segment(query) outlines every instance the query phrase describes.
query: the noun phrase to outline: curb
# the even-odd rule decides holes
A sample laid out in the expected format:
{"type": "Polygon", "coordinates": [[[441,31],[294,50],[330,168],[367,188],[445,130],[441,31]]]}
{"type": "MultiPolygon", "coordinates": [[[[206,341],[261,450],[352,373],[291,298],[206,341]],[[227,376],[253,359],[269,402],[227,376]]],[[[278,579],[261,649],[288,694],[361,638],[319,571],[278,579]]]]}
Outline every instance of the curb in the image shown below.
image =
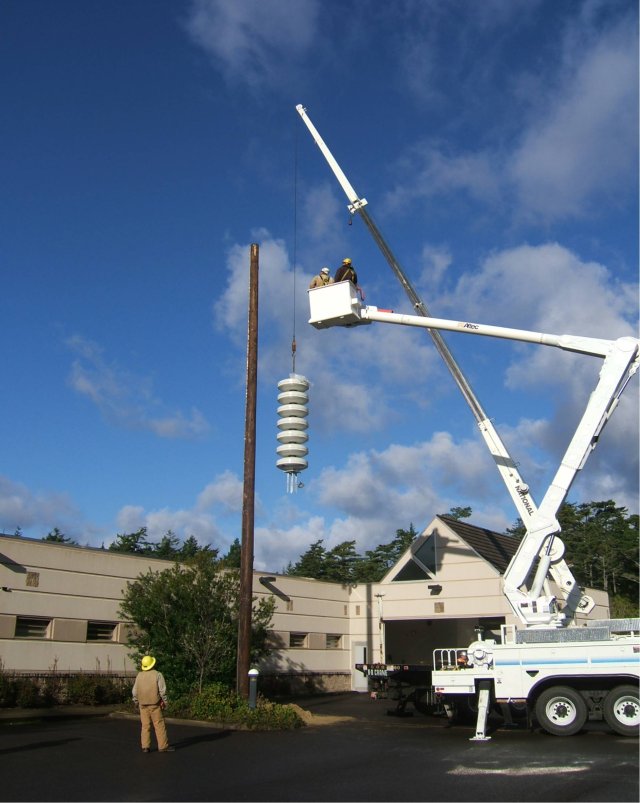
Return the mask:
{"type": "MultiPolygon", "coordinates": [[[[227,730],[250,730],[246,726],[236,723],[225,723],[213,721],[207,721],[177,718],[165,716],[165,722],[170,725],[189,725],[227,730]]],[[[140,718],[138,714],[132,714],[127,712],[114,711],[108,714],[108,717],[116,719],[124,719],[139,722],[140,718]]]]}
{"type": "Polygon", "coordinates": [[[118,706],[57,706],[50,708],[20,709],[0,709],[0,725],[48,719],[94,718],[108,716],[112,714],[118,706]]]}

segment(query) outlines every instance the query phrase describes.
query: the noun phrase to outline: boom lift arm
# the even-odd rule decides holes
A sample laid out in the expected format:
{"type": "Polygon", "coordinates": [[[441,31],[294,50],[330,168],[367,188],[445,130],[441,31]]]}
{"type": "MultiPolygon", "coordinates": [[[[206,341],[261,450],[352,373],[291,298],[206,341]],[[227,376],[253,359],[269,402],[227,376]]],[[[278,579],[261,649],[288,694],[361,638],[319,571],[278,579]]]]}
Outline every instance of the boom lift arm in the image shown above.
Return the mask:
{"type": "Polygon", "coordinates": [[[318,328],[376,321],[425,327],[473,413],[481,433],[526,529],[526,533],[503,578],[505,594],[518,618],[527,626],[562,626],[568,624],[578,609],[588,614],[594,602],[582,594],[563,557],[564,546],[556,535],[560,530],[557,513],[578,471],[584,466],[629,379],[639,366],[639,342],[631,337],[612,341],[564,335],[559,336],[464,322],[447,321],[433,318],[413,287],[366,209],[367,200],[359,197],[308,117],[303,106],[298,104],[297,110],[349,199],[350,214],[360,214],[393,271],[402,285],[418,315],[399,315],[363,306],[348,282],[311,291],[312,316],[310,322],[318,328]],[[600,379],[557,472],[539,507],[535,503],[515,464],[439,331],[441,329],[531,342],[604,358],[600,379]],[[560,612],[547,584],[548,574],[554,579],[564,598],[564,609],[560,612]],[[524,584],[535,566],[535,576],[528,590],[524,584]],[[314,319],[314,298],[318,302],[314,319]]]}

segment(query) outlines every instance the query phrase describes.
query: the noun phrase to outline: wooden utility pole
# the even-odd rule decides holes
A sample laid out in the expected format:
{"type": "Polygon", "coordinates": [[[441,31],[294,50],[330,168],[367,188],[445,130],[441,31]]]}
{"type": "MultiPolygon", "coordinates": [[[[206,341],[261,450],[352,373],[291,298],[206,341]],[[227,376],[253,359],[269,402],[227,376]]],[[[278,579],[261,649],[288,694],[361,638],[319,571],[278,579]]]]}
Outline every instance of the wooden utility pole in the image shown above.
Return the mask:
{"type": "Polygon", "coordinates": [[[249,681],[253,578],[254,544],[255,457],[256,427],[258,328],[258,299],[259,245],[252,243],[250,253],[249,306],[248,315],[247,372],[245,427],[244,472],[239,608],[236,687],[239,695],[247,700],[249,696],[249,681]]]}

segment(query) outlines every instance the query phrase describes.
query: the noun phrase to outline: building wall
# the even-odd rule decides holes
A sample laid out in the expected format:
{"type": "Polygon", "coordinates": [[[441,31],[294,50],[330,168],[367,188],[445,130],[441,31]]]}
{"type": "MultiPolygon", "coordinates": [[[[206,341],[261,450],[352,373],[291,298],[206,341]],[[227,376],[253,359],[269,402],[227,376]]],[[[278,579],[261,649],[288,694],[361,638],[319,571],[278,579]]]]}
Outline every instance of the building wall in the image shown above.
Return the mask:
{"type": "Polygon", "coordinates": [[[151,567],[160,570],[171,567],[171,562],[111,552],[0,535],[0,655],[4,669],[24,671],[104,671],[116,673],[129,673],[136,670],[127,653],[127,626],[120,621],[119,604],[127,583],[151,567]],[[40,617],[49,621],[44,638],[33,638],[16,636],[16,627],[27,620],[40,617]],[[88,627],[89,622],[104,626],[111,624],[113,628],[111,640],[92,640],[88,627]]]}
{"type": "MultiPolygon", "coordinates": [[[[5,670],[27,672],[50,672],[103,671],[117,673],[134,673],[136,668],[128,655],[126,624],[120,621],[119,605],[128,582],[150,569],[161,571],[173,567],[171,561],[0,535],[0,659],[5,670]],[[90,622],[95,627],[112,625],[111,639],[103,641],[91,640],[90,622]],[[27,625],[37,623],[37,619],[46,620],[38,638],[21,635],[27,625]]],[[[272,622],[272,641],[276,652],[259,667],[264,674],[297,675],[317,678],[316,686],[332,690],[351,689],[349,590],[339,584],[254,572],[253,592],[256,597],[273,595],[277,607],[272,622]]]]}
{"type": "MultiPolygon", "coordinates": [[[[276,604],[271,636],[274,652],[259,668],[264,677],[302,678],[309,689],[333,691],[363,688],[363,676],[355,668],[355,663],[395,661],[429,664],[435,647],[464,646],[473,639],[473,628],[481,621],[516,623],[501,589],[500,573],[436,518],[425,532],[438,530],[439,546],[435,577],[396,583],[391,572],[381,583],[346,585],[254,571],[253,592],[255,596],[273,596],[276,604]]],[[[3,669],[28,672],[77,671],[136,672],[127,651],[127,624],[120,621],[119,606],[126,584],[151,568],[160,571],[171,568],[174,563],[151,558],[0,535],[0,657],[3,669]],[[30,624],[45,625],[37,638],[23,635],[30,624]],[[95,639],[111,627],[109,640],[95,639]]],[[[589,618],[608,618],[608,598],[604,592],[591,592],[599,605],[589,618]]]]}

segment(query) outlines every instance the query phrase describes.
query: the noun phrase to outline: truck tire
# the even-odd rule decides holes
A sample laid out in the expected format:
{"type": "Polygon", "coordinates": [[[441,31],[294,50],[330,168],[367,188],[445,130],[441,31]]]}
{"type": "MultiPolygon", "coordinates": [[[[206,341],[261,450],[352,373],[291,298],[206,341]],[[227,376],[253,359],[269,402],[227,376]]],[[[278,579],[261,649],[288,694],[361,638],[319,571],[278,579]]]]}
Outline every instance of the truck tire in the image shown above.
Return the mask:
{"type": "Polygon", "coordinates": [[[605,698],[603,710],[605,720],[611,729],[616,733],[623,736],[637,736],[640,729],[640,701],[638,688],[631,685],[624,685],[614,688],[605,698]]]}
{"type": "Polygon", "coordinates": [[[582,729],[587,719],[587,705],[581,695],[574,688],[562,686],[555,686],[547,689],[540,694],[535,705],[535,712],[539,725],[546,731],[554,735],[563,736],[569,736],[574,735],[582,729]]]}

